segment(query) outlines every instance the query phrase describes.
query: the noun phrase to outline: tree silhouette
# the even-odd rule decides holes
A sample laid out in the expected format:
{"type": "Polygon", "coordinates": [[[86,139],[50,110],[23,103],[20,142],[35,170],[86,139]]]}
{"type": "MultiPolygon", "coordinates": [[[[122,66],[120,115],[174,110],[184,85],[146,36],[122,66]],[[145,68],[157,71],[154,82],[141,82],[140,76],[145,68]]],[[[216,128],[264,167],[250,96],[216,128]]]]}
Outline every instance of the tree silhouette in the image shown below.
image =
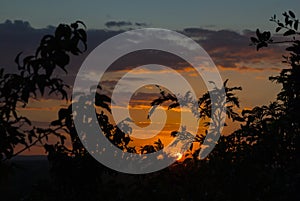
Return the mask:
{"type": "MultiPolygon", "coordinates": [[[[234,110],[240,107],[238,98],[234,92],[238,90],[242,90],[242,87],[227,87],[228,80],[226,80],[223,85],[223,90],[216,87],[211,91],[204,93],[194,104],[190,104],[189,108],[194,115],[199,119],[206,121],[204,124],[208,129],[208,126],[212,126],[211,129],[217,133],[221,133],[220,128],[224,125],[220,125],[221,119],[222,118],[220,113],[212,113],[212,104],[215,104],[215,108],[222,110],[224,108],[226,108],[226,113],[227,117],[233,121],[237,121],[241,122],[245,120],[234,110]],[[225,95],[225,102],[222,102],[223,98],[221,97],[223,96],[222,92],[224,89],[225,95]],[[217,101],[213,103],[210,96],[212,94],[217,101]],[[213,121],[211,122],[211,118],[213,121]]],[[[198,143],[203,144],[206,136],[207,136],[208,130],[205,130],[205,133],[196,133],[194,138],[194,135],[186,131],[187,130],[183,127],[181,131],[172,131],[171,134],[172,137],[178,137],[173,143],[174,147],[180,141],[186,141],[185,145],[183,145],[183,150],[190,150],[186,154],[186,156],[191,155],[194,157],[198,157],[201,147],[200,147],[192,152],[193,148],[193,144],[190,145],[190,147],[185,147],[190,144],[191,141],[198,143]]],[[[179,102],[187,105],[192,102],[189,93],[187,93],[182,97],[177,98],[175,94],[169,93],[159,88],[160,90],[160,97],[159,97],[151,102],[152,108],[149,113],[150,115],[153,111],[158,105],[162,105],[164,103],[168,103],[168,109],[176,108],[180,106],[179,102]]],[[[210,146],[214,145],[215,141],[211,141],[210,146]]],[[[213,82],[210,84],[214,84],[213,82]]]]}
{"type": "Polygon", "coordinates": [[[20,153],[24,150],[37,143],[50,134],[55,134],[55,131],[48,129],[34,128],[28,129],[27,127],[32,125],[31,121],[27,118],[19,115],[17,109],[19,107],[26,107],[30,98],[38,98],[37,91],[43,96],[46,90],[50,96],[54,93],[62,96],[62,99],[68,100],[66,89],[68,87],[62,79],[53,76],[54,69],[58,67],[66,71],[66,67],[69,62],[69,54],[77,55],[86,50],[86,46],[87,38],[85,30],[79,27],[80,24],[84,25],[82,22],[78,21],[70,25],[60,24],[56,29],[54,35],[47,35],[43,37],[34,55],[26,56],[21,63],[20,58],[21,53],[18,54],[15,60],[18,68],[18,73],[5,73],[3,68],[0,71],[0,143],[0,160],[6,160],[20,153]],[[25,145],[24,149],[17,153],[14,153],[14,147],[20,144],[25,145]],[[84,44],[84,50],[79,49],[80,43],[84,44]]]}
{"type": "MultiPolygon", "coordinates": [[[[11,158],[20,154],[24,151],[37,144],[43,144],[48,140],[48,136],[54,135],[63,140],[64,136],[56,132],[57,130],[50,128],[39,128],[32,123],[29,118],[20,115],[17,109],[21,107],[25,108],[31,99],[37,99],[45,94],[59,96],[64,100],[68,100],[67,89],[69,86],[60,78],[55,73],[56,69],[60,68],[67,73],[67,67],[71,55],[78,55],[86,50],[87,40],[87,36],[85,30],[81,26],[85,27],[82,21],[77,21],[69,25],[61,24],[57,27],[53,35],[45,35],[41,40],[39,45],[36,50],[35,54],[25,57],[21,60],[21,52],[17,55],[15,61],[17,65],[17,73],[6,73],[3,68],[0,71],[0,170],[0,184],[2,190],[10,187],[5,178],[12,173],[12,169],[16,164],[6,163],[11,158]],[[16,151],[17,145],[20,150],[16,151]]],[[[4,194],[1,199],[6,199],[4,194]]]]}

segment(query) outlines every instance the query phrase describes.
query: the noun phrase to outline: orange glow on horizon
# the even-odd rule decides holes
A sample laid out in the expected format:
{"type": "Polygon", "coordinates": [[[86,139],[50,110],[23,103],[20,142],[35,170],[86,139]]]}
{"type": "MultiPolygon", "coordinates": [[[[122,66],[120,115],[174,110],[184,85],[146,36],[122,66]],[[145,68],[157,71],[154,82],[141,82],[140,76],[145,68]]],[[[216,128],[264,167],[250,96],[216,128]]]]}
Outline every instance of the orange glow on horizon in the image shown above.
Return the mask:
{"type": "Polygon", "coordinates": [[[183,155],[184,154],[182,154],[178,152],[178,154],[177,152],[175,156],[177,157],[176,160],[178,161],[182,159],[183,155]]]}

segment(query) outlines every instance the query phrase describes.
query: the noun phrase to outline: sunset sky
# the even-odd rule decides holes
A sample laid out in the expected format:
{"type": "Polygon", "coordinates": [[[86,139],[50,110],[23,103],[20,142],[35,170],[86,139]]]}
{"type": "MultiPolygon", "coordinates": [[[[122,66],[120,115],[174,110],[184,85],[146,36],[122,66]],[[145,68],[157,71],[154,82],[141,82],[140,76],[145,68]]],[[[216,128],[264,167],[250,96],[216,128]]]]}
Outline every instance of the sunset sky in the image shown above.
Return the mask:
{"type": "MultiPolygon", "coordinates": [[[[278,74],[283,67],[281,55],[285,53],[283,46],[271,47],[257,52],[254,47],[249,46],[249,38],[255,35],[254,31],[258,28],[274,32],[276,27],[268,20],[275,14],[279,15],[286,10],[292,10],[300,16],[300,4],[299,0],[282,1],[278,0],[256,1],[243,1],[231,0],[224,3],[218,3],[221,1],[181,1],[177,0],[169,1],[99,1],[72,1],[72,3],[63,3],[59,0],[47,1],[29,1],[1,0],[0,5],[0,67],[4,67],[8,71],[13,72],[16,67],[14,60],[15,56],[21,51],[26,55],[34,53],[41,37],[54,31],[53,27],[61,23],[70,23],[81,19],[88,27],[88,51],[83,56],[72,58],[68,75],[63,75],[64,79],[71,85],[73,84],[77,71],[87,55],[98,45],[105,40],[119,33],[132,28],[152,27],[169,29],[177,31],[191,38],[200,44],[209,54],[218,68],[223,79],[229,79],[229,86],[241,86],[243,90],[237,93],[241,103],[241,109],[266,104],[273,100],[281,87],[267,80],[269,76],[278,74]]],[[[67,106],[66,102],[49,97],[44,97],[38,101],[32,100],[27,108],[21,110],[22,114],[29,116],[34,121],[41,125],[45,125],[56,118],[58,109],[63,106],[67,106]]],[[[141,106],[133,107],[133,111],[140,119],[141,123],[148,123],[145,115],[150,107],[147,106],[154,94],[158,95],[158,90],[147,93],[151,85],[141,90],[145,94],[140,94],[133,106],[139,102],[141,106]],[[149,99],[144,99],[148,93],[149,99]]],[[[141,64],[146,60],[151,60],[151,54],[148,58],[134,57],[122,62],[123,68],[118,63],[112,71],[107,74],[107,82],[114,82],[133,61],[135,66],[141,64]]],[[[193,83],[199,82],[189,67],[175,62],[171,64],[193,83]]],[[[91,72],[86,77],[90,79],[97,75],[91,72]]],[[[199,94],[206,91],[200,83],[199,94]]],[[[225,129],[224,134],[229,134],[233,127],[225,129]]],[[[175,110],[171,116],[177,115],[175,110]]],[[[33,151],[34,155],[41,151],[33,151]]],[[[159,60],[165,62],[162,56],[159,60]]],[[[169,123],[175,121],[168,119],[169,123]]]]}

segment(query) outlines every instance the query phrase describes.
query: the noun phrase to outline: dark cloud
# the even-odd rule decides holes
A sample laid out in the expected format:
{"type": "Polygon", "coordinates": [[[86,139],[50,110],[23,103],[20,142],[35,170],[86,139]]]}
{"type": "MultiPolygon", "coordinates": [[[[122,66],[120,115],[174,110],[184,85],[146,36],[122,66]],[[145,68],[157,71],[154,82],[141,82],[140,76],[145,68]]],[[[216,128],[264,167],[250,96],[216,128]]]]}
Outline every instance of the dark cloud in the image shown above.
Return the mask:
{"type": "MultiPolygon", "coordinates": [[[[53,34],[55,30],[55,26],[49,26],[46,28],[38,29],[31,27],[29,23],[24,21],[15,21],[13,22],[8,20],[5,22],[0,24],[0,68],[5,68],[6,71],[12,72],[17,69],[14,60],[18,53],[23,52],[22,56],[34,55],[35,51],[39,44],[42,37],[47,34],[53,34]]],[[[109,38],[110,38],[122,32],[121,31],[105,30],[88,30],[88,50],[84,54],[77,56],[71,56],[71,62],[67,68],[68,72],[68,76],[76,74],[81,64],[88,54],[96,47],[101,43],[109,38]]],[[[59,74],[63,74],[62,70],[59,74]]]]}
{"type": "Polygon", "coordinates": [[[8,20],[0,25],[0,68],[3,67],[8,71],[13,71],[15,68],[14,60],[16,55],[20,52],[24,52],[24,54],[28,53],[32,53],[34,49],[39,43],[40,38],[44,35],[53,32],[53,29],[35,29],[30,26],[29,22],[25,22],[23,21],[17,20],[13,22],[8,20]]]}
{"type": "Polygon", "coordinates": [[[145,27],[149,25],[146,23],[135,22],[135,25],[139,27],[145,27]]]}
{"type": "Polygon", "coordinates": [[[281,55],[285,48],[278,46],[273,46],[258,52],[251,46],[249,46],[250,42],[250,36],[255,36],[255,32],[250,30],[245,30],[241,33],[236,32],[231,30],[221,30],[217,31],[200,28],[187,28],[182,31],[182,33],[192,38],[200,44],[208,53],[212,58],[216,65],[224,67],[233,68],[241,68],[238,70],[248,70],[242,67],[241,63],[257,63],[265,61],[270,61],[280,63],[281,59],[281,55]]]}
{"type": "MultiPolygon", "coordinates": [[[[17,66],[14,61],[17,54],[23,52],[20,58],[30,55],[34,55],[42,37],[47,34],[53,34],[56,26],[49,26],[45,28],[38,29],[31,27],[29,23],[24,21],[15,21],[13,22],[8,20],[5,22],[0,24],[0,68],[4,68],[6,72],[17,72],[17,66]]],[[[78,71],[82,63],[88,54],[96,47],[101,43],[106,40],[120,33],[120,31],[94,30],[88,30],[88,50],[84,54],[77,56],[71,56],[70,63],[66,68],[68,72],[67,74],[58,68],[55,73],[55,74],[63,79],[68,85],[72,86],[78,71]]],[[[70,88],[69,94],[71,94],[71,90],[70,88]]]]}
{"type": "Polygon", "coordinates": [[[189,37],[197,36],[195,37],[203,36],[207,37],[208,36],[211,34],[213,34],[215,31],[205,29],[201,28],[185,28],[182,32],[186,35],[191,36],[189,37]]]}
{"type": "MultiPolygon", "coordinates": [[[[258,63],[262,61],[274,61],[280,64],[283,47],[271,47],[258,52],[253,47],[249,47],[249,37],[255,34],[252,30],[246,30],[241,33],[229,30],[210,30],[202,28],[187,28],[178,31],[192,38],[200,44],[209,54],[217,65],[223,68],[242,70],[246,71],[252,68],[248,64],[246,69],[246,64],[241,64],[242,62],[251,63],[258,63]]],[[[49,34],[53,34],[55,27],[51,26],[41,29],[36,29],[30,26],[29,22],[17,20],[13,22],[8,20],[0,25],[0,68],[3,67],[8,71],[14,71],[17,69],[14,61],[15,57],[19,52],[24,51],[23,55],[26,56],[34,53],[43,35],[49,34]]],[[[173,55],[152,50],[153,51],[141,52],[140,53],[134,52],[129,54],[125,57],[119,59],[111,65],[110,71],[131,69],[136,66],[152,63],[155,63],[173,67],[176,69],[180,69],[189,65],[181,59],[173,55]]],[[[72,85],[79,69],[86,56],[96,47],[104,41],[124,31],[109,30],[102,29],[98,30],[88,30],[88,48],[87,52],[79,56],[75,56],[71,58],[71,62],[67,68],[69,74],[64,74],[64,72],[59,70],[57,73],[65,79],[68,84],[72,85]]],[[[124,21],[114,22],[112,20],[109,26],[116,26],[130,25],[142,26],[147,23],[133,23],[124,21]]],[[[275,66],[267,66],[266,70],[270,69],[275,66]]],[[[257,68],[257,66],[252,67],[257,68]]]]}
{"type": "Polygon", "coordinates": [[[116,27],[131,26],[132,24],[131,22],[127,21],[109,21],[105,23],[105,26],[109,28],[116,27]]]}
{"type": "Polygon", "coordinates": [[[148,24],[143,22],[138,22],[122,21],[109,21],[105,23],[105,26],[108,28],[115,28],[115,27],[119,28],[129,26],[144,27],[148,26],[148,24]]]}

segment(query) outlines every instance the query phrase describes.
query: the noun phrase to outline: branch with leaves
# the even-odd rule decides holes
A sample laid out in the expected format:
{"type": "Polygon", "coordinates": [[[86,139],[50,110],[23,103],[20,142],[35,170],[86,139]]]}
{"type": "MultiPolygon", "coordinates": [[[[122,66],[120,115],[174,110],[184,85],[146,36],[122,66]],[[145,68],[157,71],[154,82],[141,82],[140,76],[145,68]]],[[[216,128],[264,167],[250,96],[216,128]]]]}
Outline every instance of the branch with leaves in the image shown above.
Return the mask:
{"type": "Polygon", "coordinates": [[[297,35],[300,35],[300,32],[298,31],[299,23],[299,19],[295,17],[297,16],[291,11],[287,11],[289,12],[285,12],[282,14],[284,17],[284,22],[280,21],[282,20],[277,19],[276,15],[272,16],[269,21],[276,23],[277,26],[275,30],[276,32],[277,33],[281,31],[285,31],[281,35],[285,37],[288,36],[292,36],[292,38],[288,40],[280,40],[276,41],[272,38],[271,33],[270,31],[265,31],[261,32],[258,28],[256,31],[256,37],[252,37],[250,38],[251,42],[250,45],[252,45],[256,46],[257,51],[258,50],[264,47],[268,47],[268,45],[286,43],[292,43],[299,42],[296,38],[297,35]]]}
{"type": "Polygon", "coordinates": [[[0,69],[0,160],[8,159],[21,153],[38,142],[41,142],[41,138],[46,138],[48,134],[43,135],[41,130],[35,128],[27,130],[33,125],[29,119],[18,114],[18,106],[26,107],[30,98],[36,99],[38,90],[42,97],[47,90],[49,95],[54,94],[62,96],[62,99],[68,100],[68,96],[66,90],[69,86],[60,78],[54,77],[53,73],[58,66],[67,73],[66,67],[69,63],[70,59],[70,55],[78,55],[85,51],[87,46],[87,37],[85,29],[79,27],[81,25],[85,28],[84,22],[77,21],[71,25],[61,24],[56,28],[54,35],[47,35],[42,38],[39,46],[34,55],[26,56],[21,63],[20,58],[20,52],[15,59],[17,66],[18,73],[5,73],[4,69],[0,69]],[[23,144],[25,148],[14,154],[15,146],[23,144]],[[83,44],[84,49],[80,50],[80,44],[83,44]],[[36,138],[37,141],[32,142],[32,138],[36,138]]]}

